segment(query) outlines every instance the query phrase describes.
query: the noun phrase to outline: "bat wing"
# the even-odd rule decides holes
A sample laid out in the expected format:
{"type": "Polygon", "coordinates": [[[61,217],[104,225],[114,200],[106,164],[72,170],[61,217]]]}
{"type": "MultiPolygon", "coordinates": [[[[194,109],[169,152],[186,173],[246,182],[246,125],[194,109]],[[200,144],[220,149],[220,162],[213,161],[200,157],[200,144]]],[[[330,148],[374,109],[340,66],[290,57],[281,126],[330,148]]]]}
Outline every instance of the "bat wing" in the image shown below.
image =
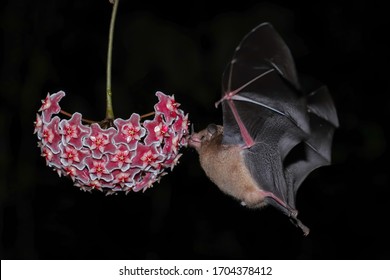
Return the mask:
{"type": "Polygon", "coordinates": [[[228,65],[223,76],[223,93],[222,98],[217,104],[222,103],[224,132],[223,137],[223,145],[242,145],[246,165],[253,177],[262,189],[270,194],[268,202],[299,222],[296,218],[295,201],[295,195],[299,186],[308,174],[314,169],[330,162],[330,149],[334,128],[338,126],[336,111],[326,88],[322,88],[306,96],[300,89],[294,63],[290,52],[283,40],[270,24],[264,23],[255,28],[244,38],[236,49],[232,60],[228,65]]]}
{"type": "Polygon", "coordinates": [[[293,186],[294,192],[296,192],[301,184],[310,172],[319,167],[330,164],[331,160],[331,148],[334,131],[339,125],[336,111],[331,97],[328,91],[327,87],[323,86],[318,89],[307,96],[307,100],[310,123],[310,128],[311,132],[309,136],[306,140],[292,149],[292,150],[284,161],[284,164],[286,172],[286,178],[288,181],[288,185],[293,186]]]}
{"type": "MultiPolygon", "coordinates": [[[[245,130],[240,121],[234,122],[240,117],[236,115],[236,110],[232,108],[239,102],[251,103],[267,109],[284,116],[303,131],[309,134],[309,119],[306,109],[306,102],[300,91],[294,64],[290,51],[282,39],[269,23],[263,23],[254,29],[244,38],[236,49],[233,57],[231,61],[228,65],[223,75],[222,88],[223,86],[223,94],[222,98],[216,105],[222,102],[223,109],[224,125],[229,124],[224,130],[224,144],[236,144],[240,140],[249,146],[253,144],[250,136],[245,130]]],[[[245,123],[246,126],[251,126],[252,121],[248,118],[245,123]]],[[[253,111],[248,114],[253,114],[253,111]]]]}

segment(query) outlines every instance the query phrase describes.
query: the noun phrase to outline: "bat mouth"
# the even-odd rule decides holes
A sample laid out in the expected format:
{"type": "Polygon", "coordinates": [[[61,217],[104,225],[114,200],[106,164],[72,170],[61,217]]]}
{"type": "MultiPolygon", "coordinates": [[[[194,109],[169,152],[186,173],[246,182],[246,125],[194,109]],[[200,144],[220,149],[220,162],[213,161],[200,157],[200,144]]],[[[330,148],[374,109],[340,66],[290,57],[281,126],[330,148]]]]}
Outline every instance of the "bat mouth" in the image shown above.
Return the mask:
{"type": "Polygon", "coordinates": [[[188,145],[191,147],[197,149],[195,150],[199,150],[201,146],[202,140],[200,136],[196,133],[195,132],[193,124],[192,124],[191,128],[191,132],[188,138],[188,145]]]}
{"type": "Polygon", "coordinates": [[[189,146],[194,148],[196,149],[200,148],[201,144],[201,140],[193,135],[191,135],[188,140],[188,144],[189,146]]]}

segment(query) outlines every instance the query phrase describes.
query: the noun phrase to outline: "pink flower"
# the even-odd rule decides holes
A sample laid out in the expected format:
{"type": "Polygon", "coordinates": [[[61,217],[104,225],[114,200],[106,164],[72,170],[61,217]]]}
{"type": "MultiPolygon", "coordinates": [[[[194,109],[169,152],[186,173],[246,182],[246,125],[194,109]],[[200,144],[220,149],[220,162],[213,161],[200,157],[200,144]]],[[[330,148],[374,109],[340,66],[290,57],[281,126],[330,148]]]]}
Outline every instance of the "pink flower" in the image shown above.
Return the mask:
{"type": "Polygon", "coordinates": [[[173,154],[177,154],[179,147],[179,136],[171,135],[165,141],[165,143],[162,152],[164,154],[169,155],[173,154]]]}
{"type": "Polygon", "coordinates": [[[110,160],[107,165],[107,170],[111,171],[115,169],[119,169],[124,172],[125,171],[130,168],[130,166],[132,159],[135,155],[136,154],[131,151],[130,151],[126,145],[122,144],[118,144],[118,147],[113,155],[110,155],[110,160]]]}
{"type": "Polygon", "coordinates": [[[133,113],[129,119],[125,120],[119,118],[113,121],[116,126],[118,131],[114,137],[115,143],[123,143],[127,145],[131,151],[136,148],[137,142],[141,140],[141,139],[145,134],[145,128],[141,127],[140,122],[140,115],[133,113]]]}
{"type": "Polygon", "coordinates": [[[42,151],[41,156],[45,158],[46,160],[46,164],[50,167],[54,167],[55,169],[59,169],[63,166],[62,165],[60,161],[60,157],[59,153],[55,154],[53,152],[48,146],[44,146],[43,148],[42,146],[42,151]]]}
{"type": "Polygon", "coordinates": [[[184,116],[184,115],[181,110],[178,111],[180,112],[177,119],[173,125],[173,130],[178,134],[179,138],[182,138],[183,135],[187,135],[188,133],[188,128],[189,124],[188,119],[188,114],[184,116]]]}
{"type": "Polygon", "coordinates": [[[82,124],[81,121],[82,117],[80,113],[74,113],[71,118],[70,120],[62,120],[59,125],[63,138],[64,145],[69,144],[73,146],[77,149],[81,149],[83,145],[82,140],[84,137],[88,136],[91,132],[91,128],[82,124]]]}
{"type": "Polygon", "coordinates": [[[154,120],[150,121],[146,120],[143,124],[147,131],[147,135],[143,142],[147,145],[150,145],[154,143],[160,143],[162,142],[164,137],[169,137],[169,130],[170,132],[169,126],[165,124],[162,118],[162,115],[158,114],[156,114],[154,120]]]}
{"type": "Polygon", "coordinates": [[[135,192],[142,191],[140,190],[144,191],[152,186],[152,184],[156,181],[156,177],[154,173],[146,172],[147,173],[142,173],[142,175],[139,175],[138,173],[138,177],[134,187],[131,189],[135,192]]]}
{"type": "Polygon", "coordinates": [[[82,170],[85,165],[83,161],[86,157],[90,155],[89,151],[85,149],[81,150],[78,150],[72,146],[68,145],[69,146],[61,146],[61,154],[60,156],[62,165],[66,167],[72,165],[78,168],[76,169],[82,170]]]}
{"type": "Polygon", "coordinates": [[[101,159],[97,159],[90,157],[86,158],[85,161],[86,165],[89,169],[90,177],[92,180],[101,179],[107,182],[113,180],[113,175],[108,171],[106,167],[108,160],[106,155],[104,155],[101,159]]]}
{"type": "Polygon", "coordinates": [[[180,104],[175,102],[174,96],[171,97],[166,95],[161,92],[157,91],[156,96],[158,97],[159,101],[155,106],[155,111],[160,112],[163,114],[167,124],[172,124],[172,123],[175,119],[178,113],[178,108],[180,104]]]}
{"type": "Polygon", "coordinates": [[[58,125],[60,120],[58,116],[55,116],[47,125],[43,125],[41,134],[40,136],[42,140],[42,144],[48,146],[53,152],[54,153],[59,153],[60,149],[59,145],[61,141],[61,138],[58,125]]]}
{"type": "Polygon", "coordinates": [[[102,187],[102,183],[98,180],[93,180],[89,182],[88,187],[90,187],[92,189],[96,189],[100,191],[103,191],[102,187]]]}
{"type": "Polygon", "coordinates": [[[122,188],[127,188],[127,190],[129,190],[133,187],[134,183],[134,177],[139,171],[140,173],[139,169],[133,168],[126,171],[127,172],[118,171],[114,171],[113,173],[114,179],[113,183],[116,185],[118,185],[122,188]]]}
{"type": "Polygon", "coordinates": [[[44,101],[43,99],[42,101],[42,105],[38,111],[42,111],[43,118],[43,122],[47,123],[48,122],[50,121],[52,115],[54,114],[58,114],[60,111],[59,101],[66,95],[63,91],[60,91],[56,93],[51,95],[47,94],[47,96],[44,101]]]}
{"type": "Polygon", "coordinates": [[[112,127],[107,129],[103,129],[96,123],[91,124],[91,133],[88,137],[84,138],[84,145],[89,147],[91,149],[93,157],[97,158],[101,158],[103,154],[115,154],[116,146],[112,143],[112,139],[116,132],[116,130],[112,127]]]}
{"type": "Polygon", "coordinates": [[[79,170],[79,169],[71,165],[63,167],[63,173],[65,176],[69,176],[75,183],[84,185],[88,185],[90,180],[89,175],[89,174],[86,169],[79,170]]]}
{"type": "Polygon", "coordinates": [[[41,139],[40,137],[43,124],[41,116],[38,114],[36,114],[36,121],[34,123],[34,134],[38,133],[38,138],[41,139]]]}
{"type": "Polygon", "coordinates": [[[154,168],[158,165],[157,164],[163,161],[163,156],[157,152],[156,146],[155,145],[147,146],[142,144],[138,144],[135,157],[133,159],[133,166],[141,168],[143,170],[147,170],[152,167],[154,168]]]}
{"type": "Polygon", "coordinates": [[[67,176],[71,178],[75,185],[84,191],[91,191],[95,189],[111,194],[120,191],[127,193],[131,191],[144,191],[160,180],[166,173],[166,169],[172,169],[177,164],[180,157],[179,149],[187,144],[188,126],[188,115],[185,116],[182,110],[178,109],[179,104],[175,102],[174,98],[167,96],[160,92],[156,93],[160,101],[155,106],[155,118],[140,123],[140,115],[133,113],[129,119],[114,119],[114,127],[103,129],[98,123],[94,123],[89,126],[83,124],[82,114],[74,113],[70,119],[60,119],[57,115],[61,110],[58,102],[66,94],[61,91],[49,96],[44,100],[34,123],[34,132],[38,138],[38,146],[41,150],[41,154],[45,159],[47,165],[51,167],[61,176],[67,176]]]}

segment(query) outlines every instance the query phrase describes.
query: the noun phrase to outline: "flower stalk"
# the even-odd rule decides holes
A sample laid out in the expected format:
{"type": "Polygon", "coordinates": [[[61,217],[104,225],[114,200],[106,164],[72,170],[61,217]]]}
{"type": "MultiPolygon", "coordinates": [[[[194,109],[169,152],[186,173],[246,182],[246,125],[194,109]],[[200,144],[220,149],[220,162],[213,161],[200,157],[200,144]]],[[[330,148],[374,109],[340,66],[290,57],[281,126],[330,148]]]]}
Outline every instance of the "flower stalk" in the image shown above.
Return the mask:
{"type": "Polygon", "coordinates": [[[107,73],[106,80],[106,120],[113,120],[114,118],[113,108],[112,103],[112,98],[111,77],[112,58],[113,40],[115,22],[119,0],[112,1],[110,0],[111,3],[113,3],[113,7],[109,31],[108,47],[107,56],[107,70],[106,75],[107,73]]]}

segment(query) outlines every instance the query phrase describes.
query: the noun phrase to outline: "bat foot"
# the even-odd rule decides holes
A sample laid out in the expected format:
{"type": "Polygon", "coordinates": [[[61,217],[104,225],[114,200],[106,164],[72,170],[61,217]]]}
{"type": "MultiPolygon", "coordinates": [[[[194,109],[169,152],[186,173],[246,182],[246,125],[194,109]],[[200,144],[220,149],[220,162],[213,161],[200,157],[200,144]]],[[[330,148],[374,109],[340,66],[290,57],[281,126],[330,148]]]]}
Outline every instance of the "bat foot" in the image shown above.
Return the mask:
{"type": "Polygon", "coordinates": [[[301,222],[298,220],[298,225],[297,225],[303,232],[304,236],[306,236],[310,233],[310,229],[301,222]]]}
{"type": "Polygon", "coordinates": [[[289,217],[292,223],[303,231],[304,236],[308,235],[310,231],[310,229],[306,226],[297,218],[298,214],[298,210],[295,209],[291,207],[285,203],[277,197],[271,193],[267,193],[265,194],[269,196],[266,199],[268,203],[280,210],[289,217]]]}
{"type": "Polygon", "coordinates": [[[298,212],[299,211],[295,210],[296,214],[295,217],[293,213],[292,214],[290,217],[291,222],[297,227],[299,227],[303,232],[304,236],[306,236],[310,233],[310,229],[305,225],[297,218],[296,217],[298,212]]]}

